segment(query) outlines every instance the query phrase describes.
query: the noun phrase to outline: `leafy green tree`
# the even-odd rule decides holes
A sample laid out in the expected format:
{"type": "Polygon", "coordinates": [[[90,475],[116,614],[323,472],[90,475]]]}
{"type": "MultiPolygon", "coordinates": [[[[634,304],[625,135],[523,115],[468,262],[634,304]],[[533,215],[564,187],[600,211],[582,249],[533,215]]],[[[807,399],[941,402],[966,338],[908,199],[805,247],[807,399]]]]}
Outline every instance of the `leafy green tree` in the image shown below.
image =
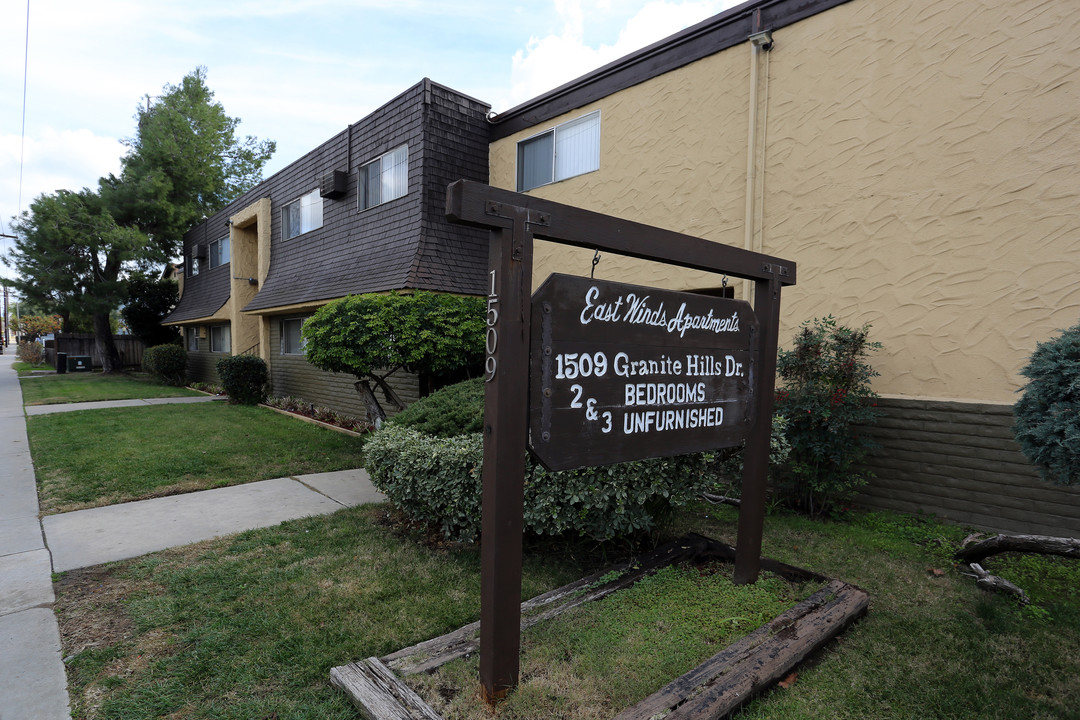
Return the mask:
{"type": "Polygon", "coordinates": [[[20,293],[60,314],[85,313],[92,318],[96,348],[106,373],[120,370],[119,355],[113,342],[110,315],[123,295],[124,284],[121,275],[126,266],[145,257],[146,236],[135,228],[120,226],[104,208],[100,196],[85,188],[82,192],[63,191],[38,197],[26,212],[12,224],[17,233],[10,259],[4,260],[18,272],[19,277],[13,283],[20,293]]]}
{"type": "Polygon", "coordinates": [[[156,277],[142,272],[137,272],[130,275],[127,280],[127,293],[125,303],[120,312],[130,332],[144,342],[147,348],[179,341],[180,337],[178,331],[174,328],[162,325],[161,322],[175,306],[179,298],[177,283],[173,279],[156,277]]]}
{"type": "Polygon", "coordinates": [[[400,369],[438,379],[455,380],[461,372],[481,368],[483,360],[486,325],[484,320],[485,304],[484,299],[418,291],[414,294],[368,294],[349,296],[323,306],[303,324],[307,360],[321,369],[352,374],[358,379],[355,385],[367,407],[370,421],[380,422],[387,417],[371,386],[372,382],[381,389],[386,399],[401,410],[405,405],[385,380],[400,369]]]}
{"type": "Polygon", "coordinates": [[[161,96],[137,111],[137,135],[129,141],[120,176],[101,178],[97,191],[63,191],[39,197],[13,224],[19,236],[6,263],[17,270],[21,279],[13,283],[24,297],[68,319],[90,315],[97,347],[106,373],[120,370],[120,359],[112,340],[110,316],[125,300],[128,275],[139,269],[146,270],[176,255],[184,232],[201,217],[216,212],[241,193],[261,181],[262,168],[275,148],[274,142],[235,137],[238,119],[229,117],[205,84],[205,68],[198,68],[175,86],[166,85],[161,96]]]}
{"type": "Polygon", "coordinates": [[[260,141],[250,136],[239,138],[235,134],[240,119],[228,116],[206,83],[206,68],[198,67],[177,85],[166,85],[159,96],[137,110],[137,135],[126,142],[130,152],[123,158],[120,178],[111,175],[101,180],[100,190],[114,216],[122,224],[135,226],[150,236],[155,244],[169,256],[175,256],[184,232],[201,218],[213,214],[262,180],[262,169],[277,147],[273,141],[260,141]]]}

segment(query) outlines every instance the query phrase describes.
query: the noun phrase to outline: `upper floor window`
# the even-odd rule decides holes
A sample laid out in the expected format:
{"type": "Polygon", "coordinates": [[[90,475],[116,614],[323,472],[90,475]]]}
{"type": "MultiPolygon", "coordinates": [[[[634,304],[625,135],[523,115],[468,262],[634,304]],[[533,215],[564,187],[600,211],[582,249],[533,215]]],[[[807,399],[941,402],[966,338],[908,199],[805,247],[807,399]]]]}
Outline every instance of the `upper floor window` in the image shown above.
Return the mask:
{"type": "Polygon", "coordinates": [[[281,354],[288,355],[303,354],[306,343],[302,337],[303,318],[288,318],[281,321],[281,354]]]}
{"type": "Polygon", "coordinates": [[[364,210],[403,196],[408,192],[408,145],[403,145],[362,166],[359,170],[358,210],[364,210]]]}
{"type": "Polygon", "coordinates": [[[230,262],[230,244],[229,237],[226,236],[209,244],[208,256],[209,268],[211,269],[230,262]]]}
{"type": "Polygon", "coordinates": [[[517,189],[521,192],[599,169],[600,147],[600,113],[597,111],[562,124],[518,143],[517,160],[517,189]]]}
{"type": "Polygon", "coordinates": [[[199,275],[201,262],[197,256],[197,248],[192,248],[190,255],[186,264],[188,271],[188,275],[192,277],[199,275]]]}
{"type": "Polygon", "coordinates": [[[323,199],[317,189],[285,205],[282,210],[282,227],[283,239],[289,239],[321,227],[323,223],[323,199]]]}

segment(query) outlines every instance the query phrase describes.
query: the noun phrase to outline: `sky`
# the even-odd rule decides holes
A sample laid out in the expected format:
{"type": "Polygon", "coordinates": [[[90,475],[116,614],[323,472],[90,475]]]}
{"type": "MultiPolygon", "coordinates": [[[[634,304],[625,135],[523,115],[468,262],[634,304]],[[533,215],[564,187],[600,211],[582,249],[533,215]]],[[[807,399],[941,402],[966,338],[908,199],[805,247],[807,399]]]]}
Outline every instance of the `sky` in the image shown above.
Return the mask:
{"type": "MultiPolygon", "coordinates": [[[[228,115],[241,119],[237,135],[277,141],[277,151],[263,172],[266,178],[426,77],[492,105],[493,112],[503,111],[735,5],[735,0],[466,0],[460,3],[421,0],[25,0],[0,0],[0,234],[12,234],[11,219],[41,194],[96,186],[98,178],[119,171],[124,139],[134,136],[136,108],[201,65],[207,68],[207,83],[228,115]]],[[[0,249],[6,256],[13,242],[0,237],[0,249]]],[[[0,265],[0,275],[11,278],[12,270],[0,265]]]]}

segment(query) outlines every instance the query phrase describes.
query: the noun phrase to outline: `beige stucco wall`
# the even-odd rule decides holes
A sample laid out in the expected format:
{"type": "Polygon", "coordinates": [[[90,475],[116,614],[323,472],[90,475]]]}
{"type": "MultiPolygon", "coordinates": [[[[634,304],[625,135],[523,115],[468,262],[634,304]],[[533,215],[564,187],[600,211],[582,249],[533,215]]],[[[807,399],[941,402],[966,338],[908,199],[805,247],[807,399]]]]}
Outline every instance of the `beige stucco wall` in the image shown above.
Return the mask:
{"type": "MultiPolygon", "coordinates": [[[[773,33],[776,47],[762,60],[759,110],[763,135],[760,250],[797,262],[799,284],[784,291],[783,345],[802,320],[831,313],[848,325],[873,324],[872,336],[886,345],[873,362],[882,375],[874,386],[884,394],[1011,403],[1023,381],[1018,372],[1037,343],[1080,320],[1080,42],[1080,16],[1069,3],[1033,0],[885,3],[856,0],[773,33]]],[[[491,184],[513,190],[516,140],[597,107],[602,111],[601,170],[536,190],[532,194],[740,246],[744,244],[750,51],[748,42],[491,145],[491,184]]],[[[597,273],[607,278],[688,289],[717,282],[667,270],[631,270],[605,257],[597,273]]],[[[537,279],[554,270],[587,273],[589,253],[553,252],[537,251],[537,279]]]]}

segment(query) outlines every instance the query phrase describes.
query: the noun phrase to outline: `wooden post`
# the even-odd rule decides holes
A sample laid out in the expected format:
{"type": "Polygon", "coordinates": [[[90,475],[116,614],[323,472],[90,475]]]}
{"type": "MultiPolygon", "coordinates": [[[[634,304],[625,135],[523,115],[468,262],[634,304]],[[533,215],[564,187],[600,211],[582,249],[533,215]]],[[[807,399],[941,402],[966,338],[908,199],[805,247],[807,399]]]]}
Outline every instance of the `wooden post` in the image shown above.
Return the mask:
{"type": "Polygon", "coordinates": [[[484,459],[482,470],[480,676],[484,700],[493,705],[518,684],[519,670],[521,581],[523,516],[523,486],[525,469],[528,392],[527,374],[529,357],[532,239],[527,227],[527,212],[519,208],[511,208],[513,226],[492,230],[489,246],[489,278],[484,439],[484,459]]]}
{"type": "Polygon", "coordinates": [[[758,358],[756,377],[752,379],[755,411],[752,426],[745,445],[740,509],[737,536],[734,580],[735,584],[753,584],[759,573],[764,520],[774,399],[780,301],[780,281],[775,275],[772,279],[755,282],[755,313],[758,318],[760,331],[756,344],[758,358]]]}

